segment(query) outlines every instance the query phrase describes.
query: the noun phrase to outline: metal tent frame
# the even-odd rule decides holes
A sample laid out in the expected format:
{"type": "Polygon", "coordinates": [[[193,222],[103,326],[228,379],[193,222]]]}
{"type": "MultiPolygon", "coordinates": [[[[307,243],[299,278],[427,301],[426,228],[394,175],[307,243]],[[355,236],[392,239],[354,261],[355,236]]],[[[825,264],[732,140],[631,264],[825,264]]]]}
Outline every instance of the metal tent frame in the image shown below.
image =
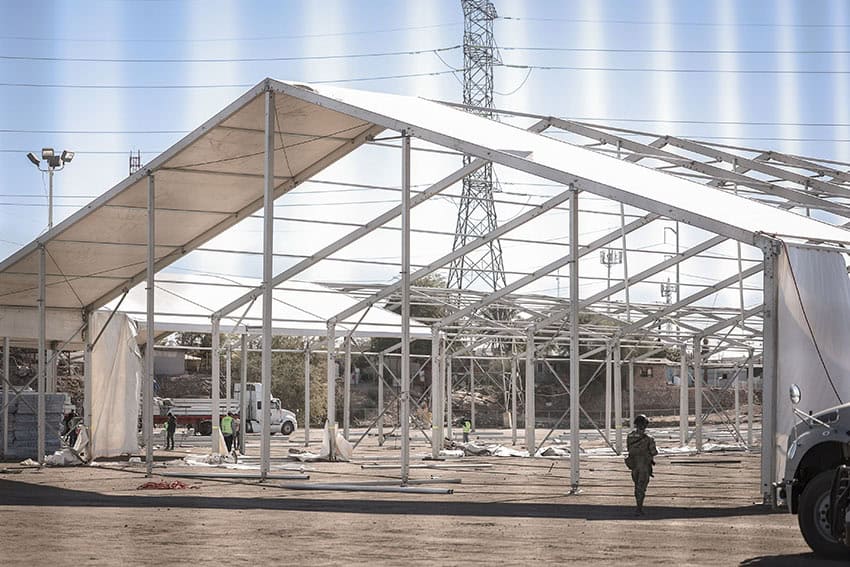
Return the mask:
{"type": "MultiPolygon", "coordinates": [[[[329,401],[333,396],[337,324],[355,313],[397,297],[401,308],[402,484],[409,475],[409,382],[410,304],[417,300],[446,308],[446,315],[432,322],[432,408],[445,412],[445,371],[455,353],[441,344],[457,343],[470,353],[496,339],[525,345],[511,357],[514,366],[526,366],[526,443],[534,449],[534,360],[559,344],[569,351],[571,454],[579,455],[579,362],[602,353],[615,415],[615,447],[622,448],[621,368],[636,356],[623,360],[621,347],[646,345],[648,336],[660,346],[682,350],[692,342],[695,374],[703,363],[702,340],[709,337],[717,349],[751,361],[761,352],[764,394],[763,440],[773,439],[776,396],[773,387],[777,344],[775,263],[779,242],[787,241],[841,251],[850,240],[846,228],[850,179],[835,164],[798,156],[725,147],[541,116],[502,113],[532,123],[522,128],[470,115],[445,104],[409,97],[265,80],[146,166],[0,264],[0,334],[17,342],[38,340],[39,448],[44,446],[45,349],[49,340],[84,346],[88,355],[95,339],[85,332],[89,314],[145,280],[148,288],[147,329],[156,328],[153,293],[155,273],[263,209],[263,282],[212,314],[213,351],[219,350],[220,321],[247,304],[262,297],[263,377],[265,396],[270,396],[273,289],[400,218],[400,278],[388,286],[344,285],[363,299],[327,320],[329,401]],[[367,144],[393,148],[400,153],[401,204],[355,226],[352,231],[280,272],[274,273],[274,202],[337,161],[367,144]],[[557,187],[487,234],[422,266],[411,262],[411,209],[446,191],[468,174],[490,163],[541,179],[557,187]],[[493,292],[411,289],[411,281],[447,268],[458,258],[498,238],[509,243],[510,232],[556,210],[569,212],[568,242],[548,262],[528,272],[512,273],[506,286],[493,292]],[[625,265],[623,280],[599,289],[601,279],[584,273],[588,260],[607,247],[620,247],[624,257],[651,256],[628,242],[664,223],[676,222],[677,251],[661,261],[645,262],[632,274],[625,265]],[[655,276],[698,260],[730,260],[715,250],[728,240],[739,243],[734,267],[703,286],[676,281],[676,301],[661,305],[631,300],[630,292],[643,285],[658,285],[655,276]],[[410,188],[413,141],[474,159],[414,195],[410,188]],[[619,204],[619,224],[589,242],[580,242],[582,222],[596,213],[589,197],[619,204]],[[569,301],[528,292],[526,287],[563,269],[569,269],[569,301]],[[740,298],[737,306],[712,309],[703,300],[730,289],[740,298]],[[685,224],[707,236],[688,247],[681,246],[679,229],[685,224]],[[761,259],[741,254],[741,245],[761,252],[761,259]],[[506,309],[516,316],[508,321],[489,314],[506,309]],[[594,293],[582,294],[582,282],[594,282],[594,293]],[[760,294],[761,301],[745,303],[745,294],[760,294]],[[399,137],[376,140],[387,129],[399,137]]],[[[153,349],[148,349],[144,411],[145,437],[151,439],[153,349]]],[[[763,450],[762,487],[765,501],[772,501],[772,452],[763,450]]],[[[268,474],[269,430],[264,420],[261,474],[268,474]]],[[[435,454],[443,437],[443,419],[435,419],[432,441],[435,454]]],[[[579,489],[579,458],[571,463],[571,487],[579,489]]],[[[329,404],[328,422],[334,439],[334,404],[329,404]]],[[[702,409],[698,405],[696,435],[699,446],[702,409]]]]}

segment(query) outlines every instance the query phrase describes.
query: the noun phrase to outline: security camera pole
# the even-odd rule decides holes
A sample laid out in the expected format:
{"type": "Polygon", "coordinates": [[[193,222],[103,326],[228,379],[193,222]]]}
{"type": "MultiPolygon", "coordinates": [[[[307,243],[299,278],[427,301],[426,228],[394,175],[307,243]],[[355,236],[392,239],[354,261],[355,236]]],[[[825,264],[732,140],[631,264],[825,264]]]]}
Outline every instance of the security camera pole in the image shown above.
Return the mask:
{"type": "Polygon", "coordinates": [[[53,179],[54,171],[61,171],[67,163],[71,162],[75,155],[73,151],[63,150],[61,155],[57,155],[52,148],[42,148],[41,161],[34,153],[30,152],[26,156],[40,171],[49,173],[48,212],[48,230],[51,230],[53,225],[53,179]],[[42,169],[40,165],[43,160],[46,164],[48,169],[42,169]]]}

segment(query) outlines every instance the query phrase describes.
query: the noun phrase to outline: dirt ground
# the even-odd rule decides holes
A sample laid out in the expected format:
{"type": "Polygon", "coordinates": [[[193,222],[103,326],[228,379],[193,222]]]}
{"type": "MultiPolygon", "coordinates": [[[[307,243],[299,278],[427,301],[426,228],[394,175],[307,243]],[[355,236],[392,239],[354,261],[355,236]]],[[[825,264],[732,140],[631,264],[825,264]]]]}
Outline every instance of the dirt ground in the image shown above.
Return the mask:
{"type": "MultiPolygon", "coordinates": [[[[576,564],[581,565],[738,565],[755,566],[842,565],[814,558],[803,540],[794,516],[768,510],[760,504],[758,453],[724,452],[659,457],[655,477],[650,484],[646,517],[634,517],[631,481],[620,457],[585,455],[581,460],[581,493],[570,495],[570,459],[472,457],[436,463],[421,460],[427,450],[422,440],[414,440],[411,479],[430,481],[417,487],[454,489],[452,494],[389,493],[293,490],[291,484],[385,482],[398,487],[398,439],[379,448],[373,438],[357,449],[353,463],[295,463],[285,458],[289,448],[304,447],[296,435],[291,439],[273,438],[273,473],[292,474],[301,466],[309,481],[183,478],[194,488],[182,490],[137,490],[147,480],[143,465],[113,462],[98,466],[39,470],[9,463],[0,466],[0,565],[149,565],[153,564],[306,565],[480,565],[576,564]]],[[[188,453],[203,453],[205,440],[184,438],[175,452],[159,452],[154,473],[216,470],[182,465],[176,460],[188,453]]],[[[248,452],[257,455],[259,439],[251,438],[248,452]]]]}

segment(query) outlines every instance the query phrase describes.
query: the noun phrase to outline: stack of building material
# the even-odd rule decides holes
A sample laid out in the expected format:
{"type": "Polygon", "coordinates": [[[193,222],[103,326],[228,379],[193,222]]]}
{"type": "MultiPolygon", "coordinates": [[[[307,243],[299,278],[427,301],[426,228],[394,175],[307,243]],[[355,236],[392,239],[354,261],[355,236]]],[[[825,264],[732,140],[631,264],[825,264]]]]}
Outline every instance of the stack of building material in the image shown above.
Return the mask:
{"type": "MultiPolygon", "coordinates": [[[[11,401],[9,408],[8,426],[9,430],[8,441],[8,449],[3,458],[19,460],[29,458],[37,460],[38,427],[37,414],[38,395],[34,392],[25,392],[18,396],[10,395],[11,401]]],[[[60,434],[62,423],[65,394],[45,394],[45,454],[48,455],[61,448],[60,434]]],[[[2,454],[3,425],[2,420],[2,411],[0,411],[0,454],[2,454]]],[[[6,403],[0,392],[0,409],[6,403]]]]}

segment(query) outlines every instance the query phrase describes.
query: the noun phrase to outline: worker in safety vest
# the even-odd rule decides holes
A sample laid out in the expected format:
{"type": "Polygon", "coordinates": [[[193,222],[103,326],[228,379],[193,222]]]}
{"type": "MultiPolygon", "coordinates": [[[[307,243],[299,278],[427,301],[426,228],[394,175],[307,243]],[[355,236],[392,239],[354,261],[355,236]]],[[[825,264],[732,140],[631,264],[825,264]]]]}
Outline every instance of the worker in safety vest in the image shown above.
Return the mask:
{"type": "Polygon", "coordinates": [[[472,428],[472,424],[468,417],[464,417],[462,425],[463,429],[463,442],[468,444],[469,440],[469,435],[472,428]]]}
{"type": "Polygon", "coordinates": [[[232,449],[233,439],[233,412],[228,412],[221,420],[221,432],[225,441],[227,452],[230,453],[232,449]]]}

